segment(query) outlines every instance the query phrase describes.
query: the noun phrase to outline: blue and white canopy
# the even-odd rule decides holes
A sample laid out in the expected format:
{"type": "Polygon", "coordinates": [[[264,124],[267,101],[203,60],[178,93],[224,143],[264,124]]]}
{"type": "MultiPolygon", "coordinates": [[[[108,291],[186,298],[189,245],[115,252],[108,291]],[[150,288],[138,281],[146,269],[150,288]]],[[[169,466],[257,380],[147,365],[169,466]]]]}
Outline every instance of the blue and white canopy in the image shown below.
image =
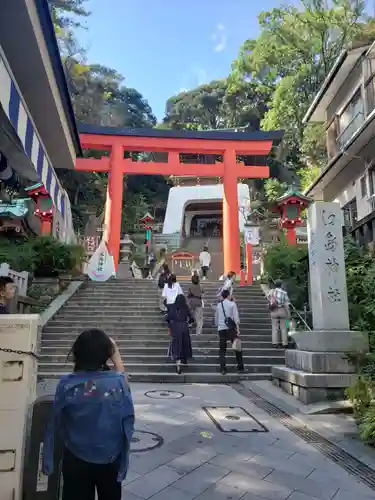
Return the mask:
{"type": "Polygon", "coordinates": [[[16,82],[4,57],[0,51],[0,180],[9,181],[15,172],[21,176],[33,182],[41,182],[49,193],[55,207],[64,219],[65,214],[66,194],[59,181],[32,118],[20,93],[16,82]]]}

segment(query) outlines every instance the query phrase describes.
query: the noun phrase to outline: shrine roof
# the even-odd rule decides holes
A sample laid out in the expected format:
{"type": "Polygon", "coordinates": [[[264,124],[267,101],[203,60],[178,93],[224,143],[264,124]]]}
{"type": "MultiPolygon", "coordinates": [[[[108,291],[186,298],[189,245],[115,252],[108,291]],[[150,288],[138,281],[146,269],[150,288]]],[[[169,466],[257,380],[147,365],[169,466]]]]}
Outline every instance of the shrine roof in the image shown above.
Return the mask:
{"type": "Polygon", "coordinates": [[[276,200],[277,204],[289,198],[296,197],[294,198],[299,198],[300,200],[305,201],[309,203],[313,200],[312,199],[304,195],[296,189],[292,187],[291,187],[280,197],[276,200]]]}
{"type": "Polygon", "coordinates": [[[196,131],[188,131],[161,129],[141,128],[126,128],[104,127],[87,124],[79,124],[78,129],[80,134],[106,135],[132,137],[168,138],[173,139],[198,139],[236,141],[272,141],[275,146],[279,145],[283,138],[284,134],[284,130],[270,131],[265,131],[247,132],[239,131],[239,132],[224,130],[196,131]]]}

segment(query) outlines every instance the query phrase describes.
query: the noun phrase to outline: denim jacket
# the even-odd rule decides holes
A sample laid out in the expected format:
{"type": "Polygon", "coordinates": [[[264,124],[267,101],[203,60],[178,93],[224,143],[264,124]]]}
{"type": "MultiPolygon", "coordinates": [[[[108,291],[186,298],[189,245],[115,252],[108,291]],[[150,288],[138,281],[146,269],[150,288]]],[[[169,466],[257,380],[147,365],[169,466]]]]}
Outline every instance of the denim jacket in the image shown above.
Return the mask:
{"type": "Polygon", "coordinates": [[[57,387],[53,407],[53,412],[45,435],[43,459],[43,471],[47,476],[53,472],[54,443],[56,436],[61,439],[66,448],[79,458],[90,463],[103,464],[110,463],[120,457],[120,466],[118,476],[119,481],[125,480],[129,461],[130,445],[134,428],[134,408],[130,390],[126,383],[124,374],[111,371],[103,372],[77,372],[63,377],[57,387]]]}

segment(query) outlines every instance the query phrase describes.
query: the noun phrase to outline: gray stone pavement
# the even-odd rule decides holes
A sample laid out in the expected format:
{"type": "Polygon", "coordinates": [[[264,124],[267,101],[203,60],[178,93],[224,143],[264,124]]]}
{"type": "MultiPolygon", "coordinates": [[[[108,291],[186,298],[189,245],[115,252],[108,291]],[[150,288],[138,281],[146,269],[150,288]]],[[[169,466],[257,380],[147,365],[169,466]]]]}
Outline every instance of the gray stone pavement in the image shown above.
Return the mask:
{"type": "MultiPolygon", "coordinates": [[[[375,499],[375,492],[357,480],[305,442],[228,386],[199,384],[193,385],[139,384],[133,383],[132,390],[136,411],[136,430],[128,475],[123,487],[123,500],[283,500],[366,500],[375,499]],[[224,433],[218,429],[202,408],[203,407],[241,407],[267,428],[269,432],[224,433]],[[184,397],[177,399],[168,390],[183,393],[184,397]],[[150,393],[154,400],[144,394],[148,391],[161,391],[150,393]]],[[[238,426],[253,426],[241,409],[214,410],[224,428],[228,429],[238,426]]]]}

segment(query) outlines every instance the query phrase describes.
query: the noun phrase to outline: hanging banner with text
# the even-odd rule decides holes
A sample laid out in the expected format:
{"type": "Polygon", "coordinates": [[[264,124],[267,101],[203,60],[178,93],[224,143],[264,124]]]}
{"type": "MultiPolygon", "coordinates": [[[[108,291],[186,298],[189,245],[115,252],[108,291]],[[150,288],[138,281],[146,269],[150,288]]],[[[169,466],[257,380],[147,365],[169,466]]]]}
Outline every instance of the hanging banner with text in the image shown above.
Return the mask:
{"type": "Polygon", "coordinates": [[[258,245],[260,240],[259,227],[246,227],[244,231],[244,238],[245,244],[250,244],[254,246],[258,245]]]}
{"type": "Polygon", "coordinates": [[[115,273],[115,269],[113,256],[109,252],[106,244],[103,239],[88,263],[86,268],[86,272],[90,279],[94,281],[106,281],[112,277],[115,273]]]}

